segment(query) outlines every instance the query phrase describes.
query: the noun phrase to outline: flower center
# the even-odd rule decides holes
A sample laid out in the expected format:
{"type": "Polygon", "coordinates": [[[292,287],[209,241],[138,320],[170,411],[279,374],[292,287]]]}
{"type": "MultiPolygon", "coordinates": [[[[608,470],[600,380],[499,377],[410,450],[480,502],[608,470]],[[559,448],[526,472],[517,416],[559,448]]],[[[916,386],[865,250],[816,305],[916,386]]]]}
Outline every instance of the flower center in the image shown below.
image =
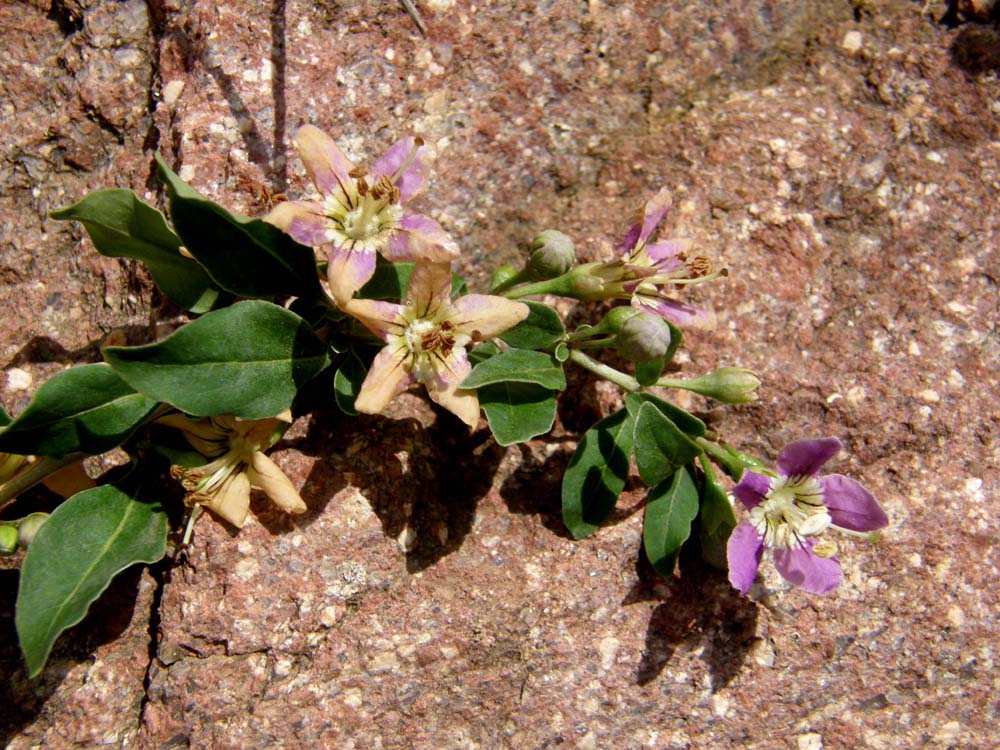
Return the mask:
{"type": "Polygon", "coordinates": [[[400,191],[390,176],[382,175],[372,186],[362,172],[352,172],[353,182],[344,183],[341,190],[325,199],[323,210],[330,222],[327,233],[329,240],[341,246],[368,252],[377,251],[385,245],[391,232],[397,228],[403,213],[400,203],[400,191]]]}
{"type": "Polygon", "coordinates": [[[818,479],[812,476],[800,477],[780,476],[771,480],[771,485],[763,503],[751,510],[750,520],[768,547],[782,549],[792,546],[801,546],[804,537],[815,536],[821,533],[830,525],[831,519],[823,500],[823,489],[818,479]]]}
{"type": "Polygon", "coordinates": [[[438,323],[425,318],[418,318],[407,325],[402,337],[413,362],[411,371],[419,382],[426,383],[435,373],[435,363],[445,359],[450,355],[458,343],[454,324],[447,320],[438,323]]]}

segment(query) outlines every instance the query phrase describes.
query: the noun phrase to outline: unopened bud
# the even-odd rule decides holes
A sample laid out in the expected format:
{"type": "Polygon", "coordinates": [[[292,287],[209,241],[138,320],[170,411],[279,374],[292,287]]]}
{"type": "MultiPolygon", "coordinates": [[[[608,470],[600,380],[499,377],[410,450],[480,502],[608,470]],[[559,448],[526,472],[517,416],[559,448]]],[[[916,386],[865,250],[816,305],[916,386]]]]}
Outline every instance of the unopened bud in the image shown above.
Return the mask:
{"type": "Polygon", "coordinates": [[[18,548],[18,530],[14,526],[4,525],[0,527],[0,556],[9,556],[14,554],[18,548]]]}
{"type": "Polygon", "coordinates": [[[20,546],[27,549],[34,539],[38,532],[48,519],[50,514],[39,512],[31,514],[20,521],[17,530],[17,541],[20,546]]]}
{"type": "Polygon", "coordinates": [[[704,376],[695,379],[683,381],[683,388],[707,397],[715,399],[724,403],[734,404],[751,402],[757,399],[757,389],[762,382],[757,375],[748,369],[735,367],[722,367],[704,376]]]}
{"type": "Polygon", "coordinates": [[[632,361],[641,363],[651,361],[664,356],[669,349],[672,337],[668,324],[660,317],[651,313],[638,312],[624,320],[615,342],[616,347],[623,356],[632,361]]]}
{"type": "Polygon", "coordinates": [[[526,269],[533,280],[546,280],[558,277],[569,271],[576,264],[575,248],[574,244],[568,236],[556,230],[546,230],[535,236],[530,246],[530,254],[527,264],[526,269]]]}

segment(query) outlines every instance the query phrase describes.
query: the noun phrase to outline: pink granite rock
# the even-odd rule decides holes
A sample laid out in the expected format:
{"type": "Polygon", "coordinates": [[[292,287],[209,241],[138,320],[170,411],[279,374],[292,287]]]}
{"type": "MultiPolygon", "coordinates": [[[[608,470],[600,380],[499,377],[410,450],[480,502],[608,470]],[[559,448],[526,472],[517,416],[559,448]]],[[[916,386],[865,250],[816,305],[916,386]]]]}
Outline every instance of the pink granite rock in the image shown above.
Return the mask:
{"type": "MultiPolygon", "coordinates": [[[[635,205],[665,184],[675,190],[665,227],[731,270],[727,280],[686,297],[717,312],[718,328],[686,338],[686,373],[737,363],[761,373],[760,402],[707,415],[715,428],[768,459],[794,438],[835,434],[847,447],[835,466],[863,482],[884,505],[891,522],[879,545],[842,545],[845,584],[825,598],[790,589],[770,567],[746,600],[722,576],[686,566],[678,581],[660,581],[640,562],[640,494],[626,496],[612,524],[583,542],[570,542],[558,517],[558,479],[581,428],[615,404],[613,391],[589,386],[561,406],[562,427],[550,437],[504,450],[409,395],[389,417],[339,421],[334,411],[297,423],[274,457],[301,489],[311,511],[291,521],[258,501],[239,535],[205,517],[190,548],[164,574],[151,638],[139,622],[94,650],[93,662],[51,666],[38,684],[15,678],[5,730],[14,746],[269,747],[408,748],[810,748],[989,747],[997,718],[995,672],[998,456],[997,218],[1000,87],[992,73],[959,67],[961,33],[938,23],[947,3],[833,3],[826,0],[416,2],[427,34],[394,2],[162,2],[150,3],[66,3],[3,6],[2,123],[0,266],[9,325],[0,333],[5,360],[39,381],[114,328],[144,323],[150,297],[145,277],[77,242],[80,232],[43,218],[89,189],[123,184],[146,192],[150,149],[159,148],[194,187],[238,210],[260,215],[276,192],[299,198],[310,184],[288,144],[296,126],[309,121],[332,133],[347,155],[362,162],[415,131],[440,152],[429,189],[415,208],[439,220],[465,250],[461,269],[479,286],[496,264],[520,259],[535,231],[553,226],[572,236],[584,258],[607,257],[635,205]]],[[[31,391],[8,379],[0,384],[5,407],[22,407],[31,391]]]]}

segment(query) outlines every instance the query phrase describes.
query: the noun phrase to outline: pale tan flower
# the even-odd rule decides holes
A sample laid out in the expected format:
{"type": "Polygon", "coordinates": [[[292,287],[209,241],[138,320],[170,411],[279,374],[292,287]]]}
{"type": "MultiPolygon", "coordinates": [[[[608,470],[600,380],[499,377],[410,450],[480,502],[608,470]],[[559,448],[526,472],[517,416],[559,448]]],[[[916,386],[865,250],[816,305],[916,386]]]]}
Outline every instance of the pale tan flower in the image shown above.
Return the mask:
{"type": "Polygon", "coordinates": [[[248,514],[251,488],[259,488],[280,508],[289,513],[300,514],[307,509],[294,485],[281,470],[263,451],[270,447],[277,429],[282,422],[291,422],[290,414],[262,420],[244,420],[223,415],[195,421],[179,413],[160,418],[157,423],[180,429],[188,441],[199,453],[213,460],[201,466],[191,467],[172,466],[171,473],[188,492],[184,501],[189,505],[201,504],[237,527],[242,527],[248,514]]]}

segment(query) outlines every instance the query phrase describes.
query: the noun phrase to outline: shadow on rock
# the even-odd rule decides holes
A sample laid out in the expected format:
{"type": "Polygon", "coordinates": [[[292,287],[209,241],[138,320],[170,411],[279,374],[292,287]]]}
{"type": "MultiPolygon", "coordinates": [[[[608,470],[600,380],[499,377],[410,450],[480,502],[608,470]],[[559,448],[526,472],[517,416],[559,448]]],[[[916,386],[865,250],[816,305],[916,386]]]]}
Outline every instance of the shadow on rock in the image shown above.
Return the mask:
{"type": "Polygon", "coordinates": [[[647,628],[645,648],[636,674],[636,684],[645,685],[657,679],[681,644],[696,642],[703,646],[702,658],[708,668],[713,692],[725,687],[739,671],[745,661],[756,630],[757,607],[731,587],[724,573],[710,568],[700,561],[684,555],[681,559],[681,577],[668,580],[660,579],[643,557],[638,563],[640,581],[622,604],[660,600],[652,613],[647,628]]]}
{"type": "Polygon", "coordinates": [[[92,658],[98,647],[116,640],[123,635],[132,620],[138,597],[140,579],[145,565],[135,565],[116,577],[108,588],[91,607],[83,622],[62,634],[56,641],[46,666],[38,677],[29,679],[19,647],[14,620],[19,573],[14,570],[0,570],[0,659],[8,676],[0,685],[0,703],[5,707],[0,713],[0,741],[4,746],[26,726],[30,725],[43,710],[48,699],[55,694],[74,666],[92,658]]]}
{"type": "Polygon", "coordinates": [[[953,41],[949,51],[954,64],[967,73],[974,75],[982,74],[992,71],[1000,71],[1000,28],[995,26],[979,25],[966,25],[958,34],[953,41]]]}
{"type": "Polygon", "coordinates": [[[306,437],[283,443],[316,459],[300,493],[310,510],[292,519],[257,500],[252,508],[271,533],[283,533],[292,527],[309,526],[338,492],[350,486],[356,487],[379,518],[386,536],[397,540],[406,554],[407,570],[416,573],[460,547],[472,526],[478,503],[489,491],[504,451],[484,429],[470,436],[466,427],[445,411],[413,417],[362,416],[354,419],[331,420],[319,415],[306,437]]]}
{"type": "Polygon", "coordinates": [[[567,446],[558,440],[537,439],[527,443],[518,445],[516,449],[520,451],[520,458],[516,467],[502,483],[499,491],[510,512],[525,515],[536,515],[541,523],[551,532],[563,538],[572,539],[562,520],[561,499],[561,486],[563,474],[572,455],[572,446],[567,446]]]}

